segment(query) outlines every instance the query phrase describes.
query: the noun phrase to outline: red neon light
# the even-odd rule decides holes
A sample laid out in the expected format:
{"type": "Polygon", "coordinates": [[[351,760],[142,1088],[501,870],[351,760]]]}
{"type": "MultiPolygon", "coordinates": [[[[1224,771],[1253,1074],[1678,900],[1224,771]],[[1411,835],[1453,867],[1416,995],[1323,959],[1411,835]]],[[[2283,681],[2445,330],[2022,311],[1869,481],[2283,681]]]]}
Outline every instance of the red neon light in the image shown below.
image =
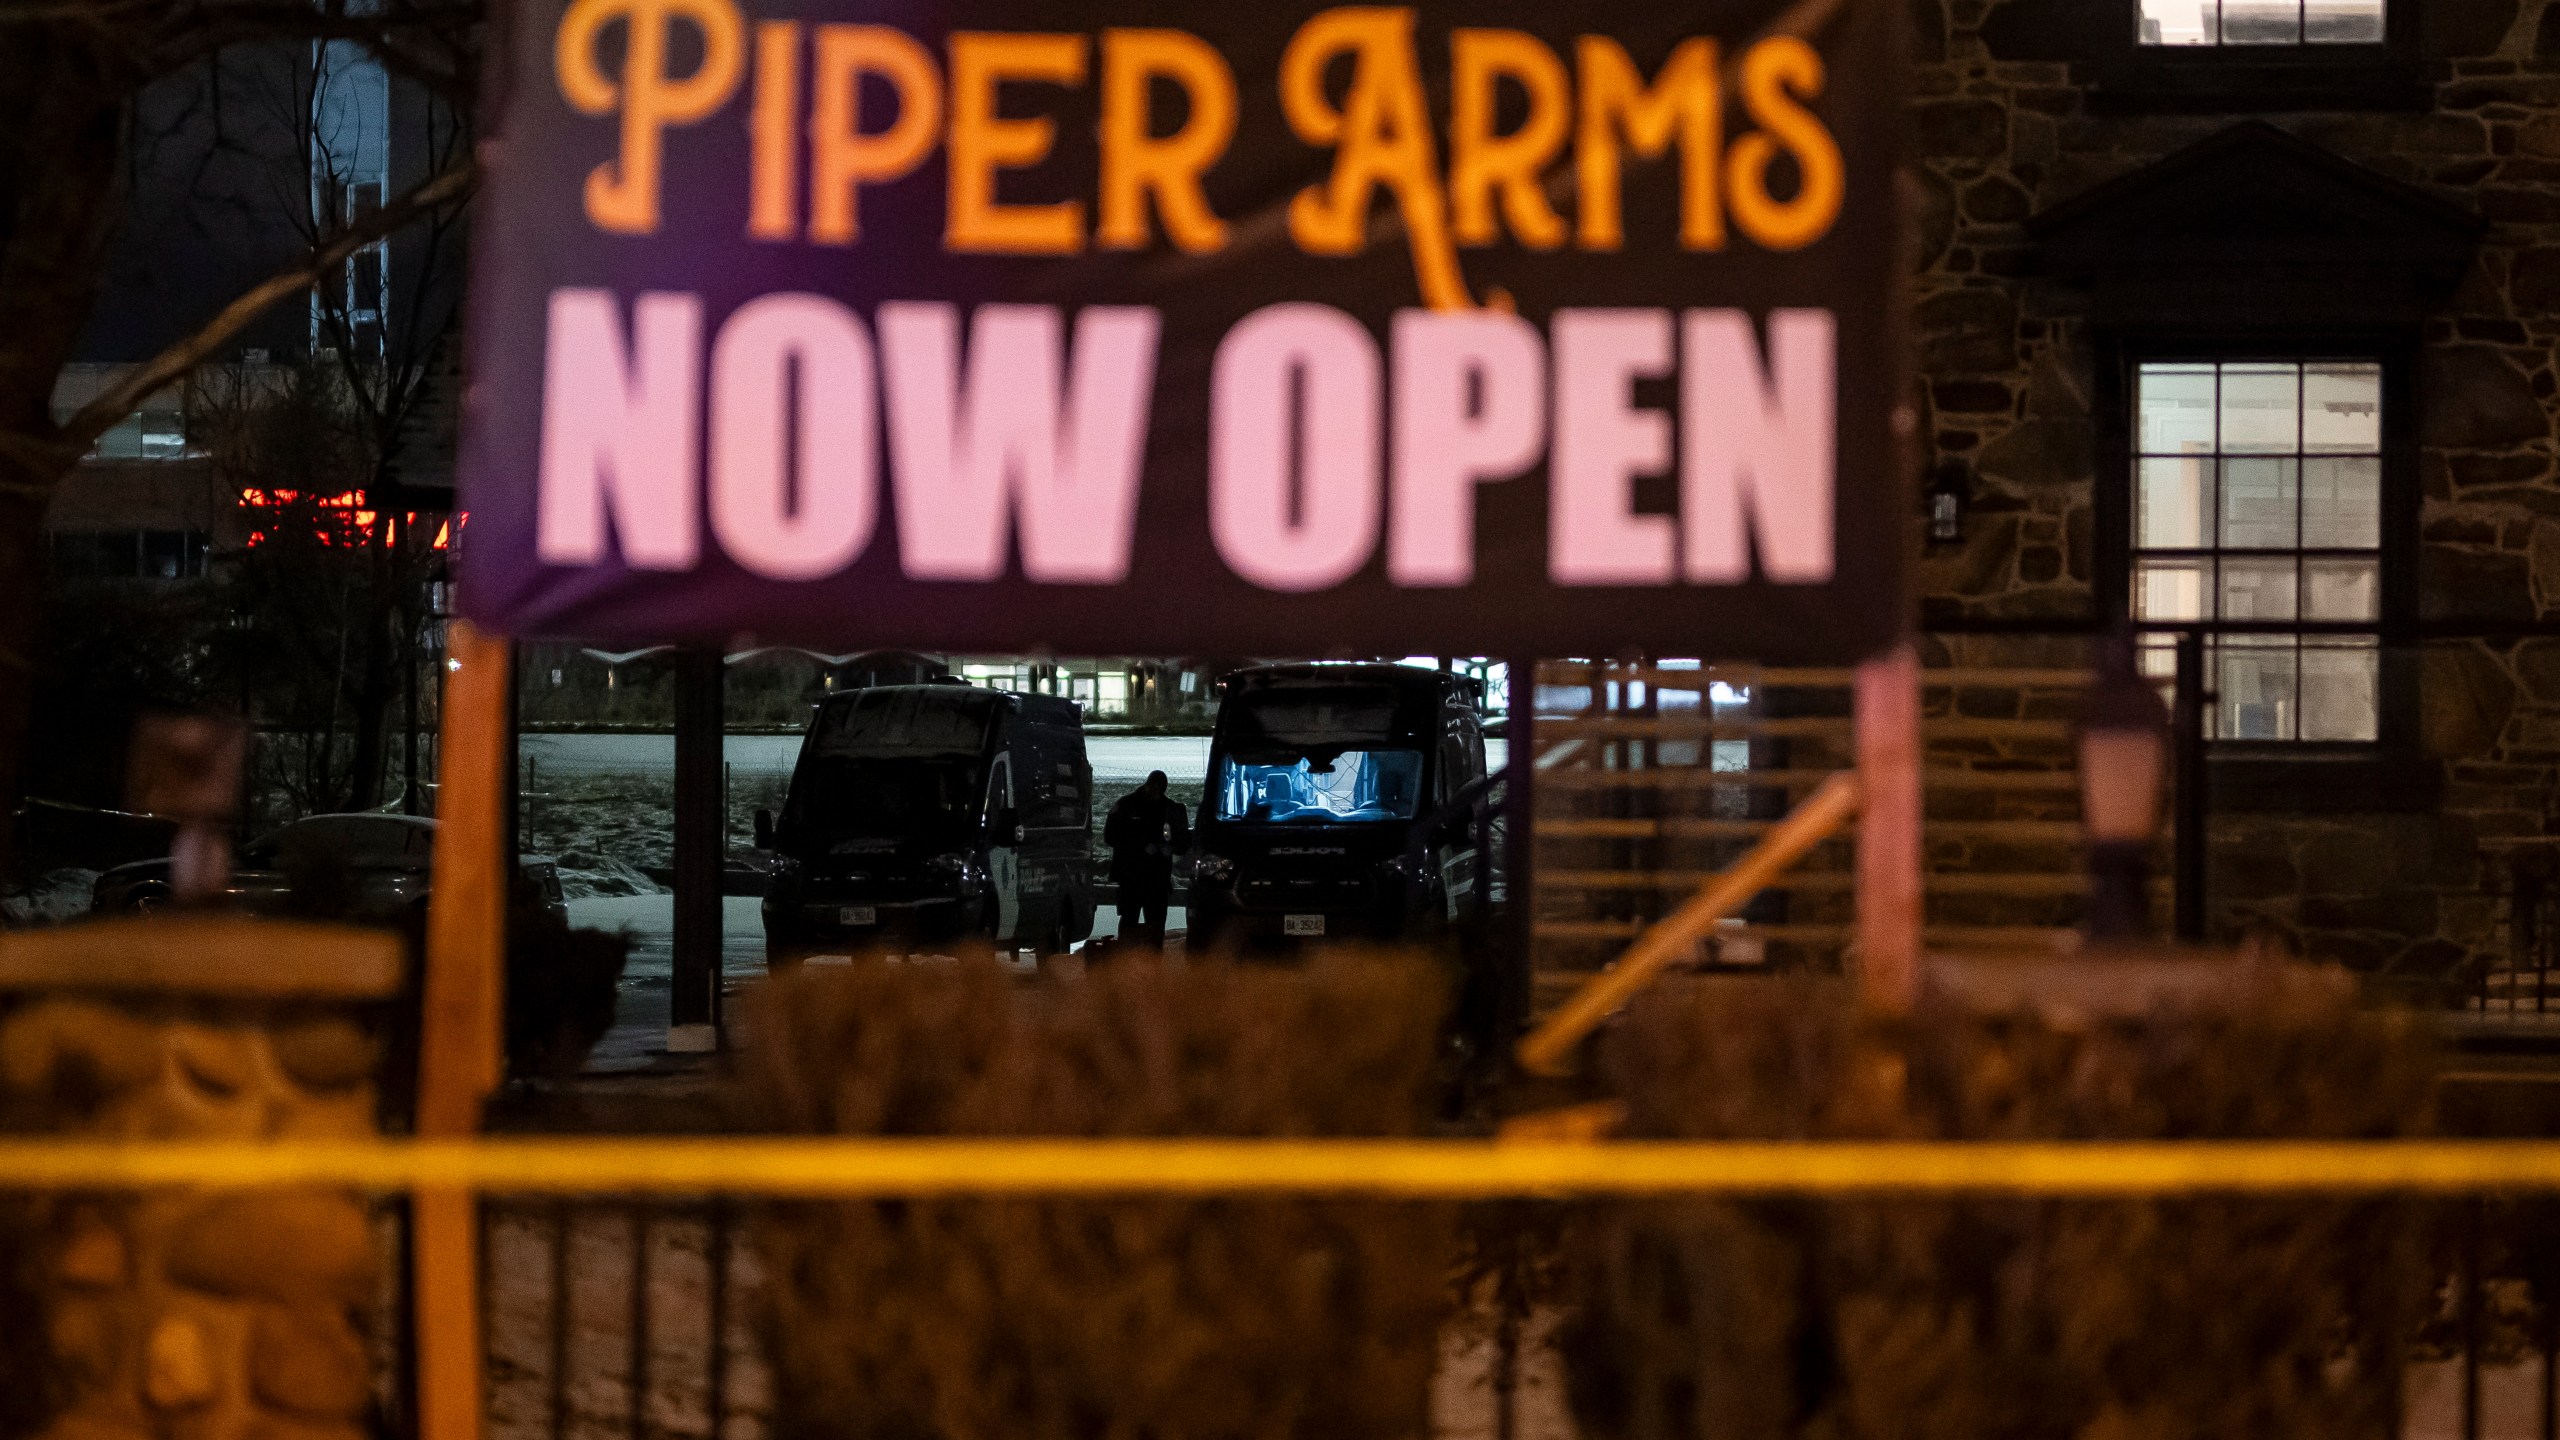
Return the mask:
{"type": "MultiPolygon", "coordinates": [[[[313,496],[306,502],[320,513],[314,516],[312,535],[323,545],[361,546],[366,543],[381,513],[362,504],[361,492],[351,491],[331,495],[313,496]]],[[[305,502],[302,492],[287,490],[246,489],[240,492],[241,508],[248,510],[277,510],[305,502]]],[[[448,550],[456,524],[468,518],[458,514],[439,521],[430,549],[448,550]]],[[[253,523],[246,544],[253,548],[265,542],[275,530],[275,525],[253,523]]],[[[418,524],[421,512],[404,512],[400,517],[404,525],[418,524]]]]}

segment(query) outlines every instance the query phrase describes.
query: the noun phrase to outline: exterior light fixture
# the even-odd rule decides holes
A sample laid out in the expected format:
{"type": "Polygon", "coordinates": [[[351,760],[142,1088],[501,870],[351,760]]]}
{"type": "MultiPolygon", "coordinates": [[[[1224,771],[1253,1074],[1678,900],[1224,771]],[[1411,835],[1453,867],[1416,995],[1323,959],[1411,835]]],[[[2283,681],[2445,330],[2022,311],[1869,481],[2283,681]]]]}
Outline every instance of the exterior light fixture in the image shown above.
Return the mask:
{"type": "Polygon", "coordinates": [[[2077,745],[2091,894],[2089,929],[2091,939],[2123,941],[2139,938],[2149,928],[2149,854],[2160,824],[2162,780],[2167,761],[2171,726],[2160,695],[2138,670],[2133,631],[2121,626],[2102,642],[2097,676],[2086,697],[2079,724],[2077,745]]]}
{"type": "Polygon", "coordinates": [[[1942,459],[1933,469],[1926,492],[1926,540],[1933,545],[1953,544],[1963,539],[1965,518],[1971,485],[1969,468],[1961,459],[1942,459]]]}

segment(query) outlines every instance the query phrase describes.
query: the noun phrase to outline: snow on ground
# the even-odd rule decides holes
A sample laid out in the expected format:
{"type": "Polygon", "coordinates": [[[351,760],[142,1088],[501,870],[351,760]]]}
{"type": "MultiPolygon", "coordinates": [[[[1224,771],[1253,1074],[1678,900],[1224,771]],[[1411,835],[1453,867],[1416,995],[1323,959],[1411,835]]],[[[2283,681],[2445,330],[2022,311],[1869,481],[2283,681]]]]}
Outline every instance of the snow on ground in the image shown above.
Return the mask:
{"type": "MultiPolygon", "coordinates": [[[[672,865],[674,748],[671,735],[538,733],[521,736],[522,845],[527,854],[599,856],[639,869],[672,865]]],[[[1209,740],[1200,736],[1101,736],[1088,737],[1088,752],[1095,776],[1095,831],[1113,802],[1137,787],[1151,770],[1166,770],[1177,801],[1196,805],[1205,775],[1209,740]]],[[[751,847],[755,810],[780,810],[800,741],[798,736],[735,735],[726,737],[723,752],[728,771],[729,844],[734,854],[751,847]]],[[[604,888],[591,893],[630,893],[604,888]]]]}
{"type": "MultiPolygon", "coordinates": [[[[574,897],[566,905],[572,925],[627,934],[633,943],[621,986],[615,1026],[590,1056],[589,1072],[607,1072],[645,1067],[663,1054],[671,1003],[673,895],[655,894],[574,897]]],[[[733,1005],[765,975],[764,936],[757,897],[724,897],[722,976],[728,1003],[733,1005]]],[[[1096,909],[1094,939],[1117,935],[1117,908],[1107,905],[1096,909]]],[[[1186,928],[1185,910],[1177,906],[1169,911],[1168,930],[1177,934],[1186,928]]]]}
{"type": "Polygon", "coordinates": [[[0,921],[14,927],[59,923],[87,913],[100,871],[76,868],[50,870],[24,887],[0,897],[0,921]]]}
{"type": "MultiPolygon", "coordinates": [[[[671,735],[535,733],[522,736],[522,842],[525,853],[552,856],[558,864],[573,924],[630,932],[634,941],[616,1028],[596,1053],[594,1069],[625,1069],[646,1065],[664,1050],[672,965],[672,896],[643,871],[672,864],[674,747],[671,735]]],[[[1110,805],[1158,768],[1167,772],[1176,800],[1196,805],[1204,783],[1210,740],[1203,736],[1091,735],[1086,743],[1095,778],[1096,836],[1110,805]]],[[[729,847],[733,858],[749,853],[756,808],[779,809],[801,739],[794,735],[732,735],[723,743],[729,783],[729,847]]],[[[722,970],[732,996],[764,974],[763,933],[755,897],[726,897],[722,970]]],[[[1117,934],[1117,911],[1105,905],[1096,916],[1096,938],[1117,934]]],[[[1488,743],[1492,766],[1502,765],[1502,742],[1488,743]]],[[[1182,910],[1171,914],[1169,929],[1186,927],[1182,910]]]]}
{"type": "MultiPolygon", "coordinates": [[[[567,906],[571,925],[627,934],[633,943],[620,987],[615,1025],[591,1056],[587,1067],[592,1073],[644,1067],[664,1052],[671,1003],[673,895],[662,893],[571,898],[567,906]]],[[[733,996],[764,974],[763,933],[757,897],[731,897],[723,899],[723,976],[727,993],[733,996]]]]}
{"type": "Polygon", "coordinates": [[[565,898],[572,902],[598,898],[655,896],[666,893],[666,888],[642,871],[614,857],[581,850],[568,850],[553,857],[565,898]]]}

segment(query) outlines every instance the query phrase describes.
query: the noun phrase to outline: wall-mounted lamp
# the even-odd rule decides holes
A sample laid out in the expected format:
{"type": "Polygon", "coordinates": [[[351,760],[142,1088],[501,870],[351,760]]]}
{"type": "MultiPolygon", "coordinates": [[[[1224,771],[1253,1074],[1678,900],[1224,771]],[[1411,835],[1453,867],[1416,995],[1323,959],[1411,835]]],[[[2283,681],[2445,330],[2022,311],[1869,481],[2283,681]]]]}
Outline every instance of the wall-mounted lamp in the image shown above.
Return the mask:
{"type": "Polygon", "coordinates": [[[2129,627],[2116,630],[2102,641],[2097,674],[2083,704],[2077,745],[2091,892],[2089,931],[2092,939],[2122,941],[2138,938],[2149,926],[2149,855],[2161,821],[2160,800],[2170,734],[2169,716],[2157,690],[2138,670],[2134,635],[2129,627]]]}
{"type": "Polygon", "coordinates": [[[1945,457],[1934,466],[1925,495],[1926,535],[1931,544],[1946,544],[1961,541],[1972,488],[1971,469],[1963,460],[1945,457]]]}

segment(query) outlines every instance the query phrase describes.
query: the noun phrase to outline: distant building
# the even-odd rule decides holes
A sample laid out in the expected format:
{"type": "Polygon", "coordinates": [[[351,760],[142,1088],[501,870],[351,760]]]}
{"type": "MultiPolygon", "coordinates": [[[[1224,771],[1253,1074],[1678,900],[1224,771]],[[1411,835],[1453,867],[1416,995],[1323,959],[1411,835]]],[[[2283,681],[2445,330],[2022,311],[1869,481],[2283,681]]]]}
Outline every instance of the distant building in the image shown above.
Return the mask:
{"type": "MultiPolygon", "coordinates": [[[[235,47],[150,89],[137,107],[135,175],[92,319],[55,390],[54,413],[64,419],[140,363],[191,333],[242,292],[300,261],[314,232],[369,212],[434,171],[458,135],[453,117],[415,87],[394,80],[357,45],[338,43],[235,47]]],[[[190,425],[186,387],[172,387],[108,433],[63,485],[47,521],[52,559],[63,575],[175,580],[203,577],[212,558],[246,543],[257,527],[213,476],[190,425]]],[[[335,283],[299,304],[282,304],[253,322],[219,363],[251,370],[352,353],[360,363],[382,365],[405,343],[433,346],[458,284],[459,266],[449,252],[429,259],[408,234],[351,255],[335,283]]],[[[452,422],[450,398],[435,396],[404,446],[400,495],[381,498],[404,509],[442,509],[450,504],[450,443],[433,431],[452,422]]]]}
{"type": "Polygon", "coordinates": [[[1058,695],[1078,702],[1093,719],[1168,724],[1205,721],[1214,708],[1212,691],[1217,669],[1187,662],[1110,657],[1090,659],[1044,660],[1021,657],[968,656],[956,659],[955,671],[973,682],[999,688],[1058,695]]]}

